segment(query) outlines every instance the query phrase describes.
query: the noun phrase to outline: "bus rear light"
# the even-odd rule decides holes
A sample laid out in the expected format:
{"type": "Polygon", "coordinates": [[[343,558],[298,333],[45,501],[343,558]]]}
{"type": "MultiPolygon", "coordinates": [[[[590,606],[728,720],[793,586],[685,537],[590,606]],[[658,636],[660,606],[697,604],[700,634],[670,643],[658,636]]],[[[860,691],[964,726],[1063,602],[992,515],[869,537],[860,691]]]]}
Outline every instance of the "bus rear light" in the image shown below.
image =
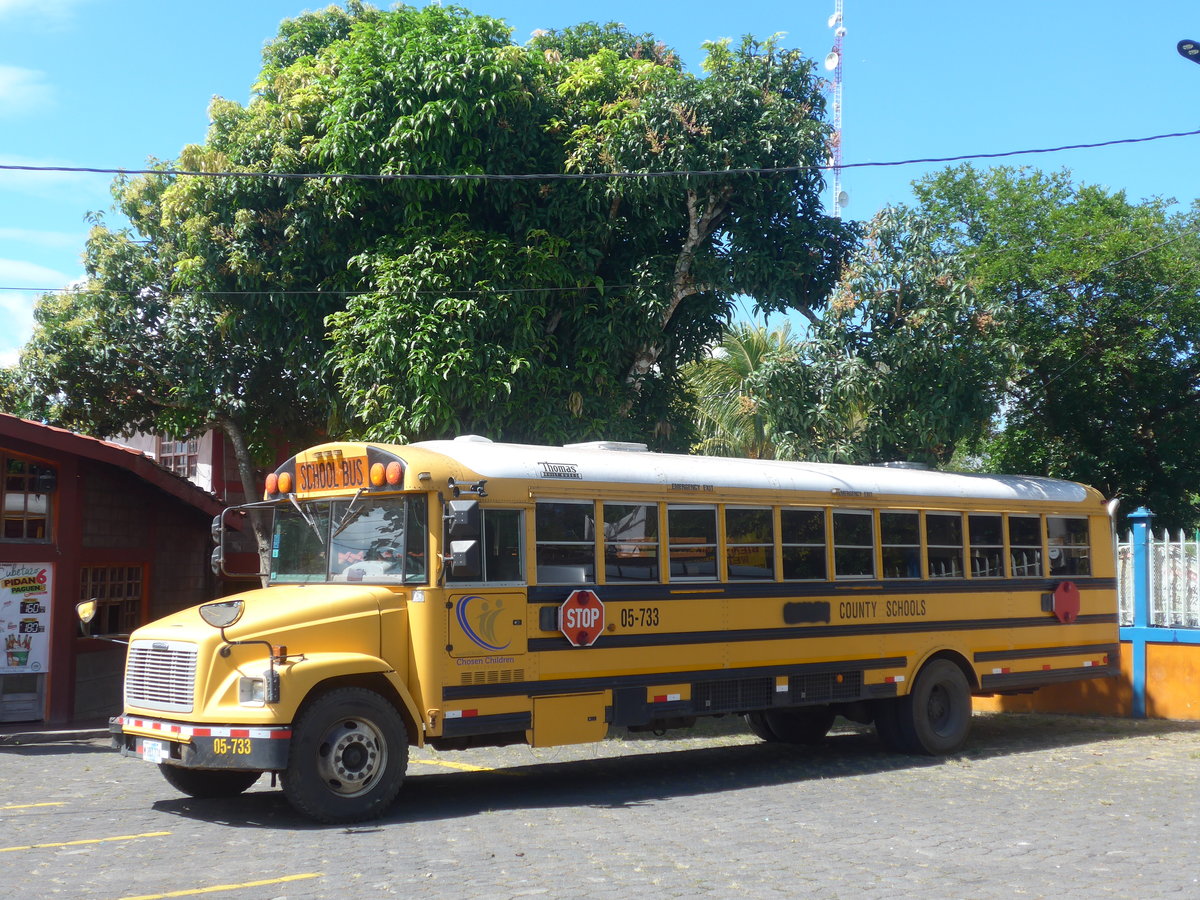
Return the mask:
{"type": "Polygon", "coordinates": [[[400,484],[403,474],[403,468],[399,462],[393,461],[387,464],[385,474],[385,478],[388,485],[396,486],[400,484]]]}
{"type": "Polygon", "coordinates": [[[278,492],[278,486],[279,479],[276,473],[272,472],[266,476],[265,483],[265,490],[267,495],[272,495],[278,492]]]}
{"type": "Polygon", "coordinates": [[[293,484],[293,479],[291,473],[286,471],[278,474],[277,483],[279,492],[285,494],[292,492],[293,484]]]}
{"type": "Polygon", "coordinates": [[[385,481],[385,468],[382,463],[376,462],[371,465],[370,470],[370,481],[373,486],[380,487],[384,485],[385,481]]]}

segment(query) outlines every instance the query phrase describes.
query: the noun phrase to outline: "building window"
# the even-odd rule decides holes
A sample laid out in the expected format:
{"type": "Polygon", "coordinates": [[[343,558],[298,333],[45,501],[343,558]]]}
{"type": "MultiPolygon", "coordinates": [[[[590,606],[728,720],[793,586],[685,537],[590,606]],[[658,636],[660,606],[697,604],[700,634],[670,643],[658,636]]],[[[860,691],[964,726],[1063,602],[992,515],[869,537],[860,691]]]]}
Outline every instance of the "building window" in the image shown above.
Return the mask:
{"type": "Polygon", "coordinates": [[[141,566],[123,566],[109,567],[100,566],[81,568],[79,601],[98,600],[96,613],[92,626],[93,632],[99,634],[129,634],[140,624],[143,595],[143,571],[141,566]]]}
{"type": "Polygon", "coordinates": [[[3,511],[3,526],[0,539],[16,541],[49,541],[51,537],[50,528],[51,505],[50,498],[56,478],[54,469],[49,466],[16,456],[0,454],[0,462],[3,466],[4,476],[0,491],[0,507],[3,511]]]}
{"type": "Polygon", "coordinates": [[[157,462],[165,468],[185,478],[194,478],[197,474],[197,468],[199,452],[199,437],[181,440],[165,435],[159,435],[158,440],[157,462]]]}

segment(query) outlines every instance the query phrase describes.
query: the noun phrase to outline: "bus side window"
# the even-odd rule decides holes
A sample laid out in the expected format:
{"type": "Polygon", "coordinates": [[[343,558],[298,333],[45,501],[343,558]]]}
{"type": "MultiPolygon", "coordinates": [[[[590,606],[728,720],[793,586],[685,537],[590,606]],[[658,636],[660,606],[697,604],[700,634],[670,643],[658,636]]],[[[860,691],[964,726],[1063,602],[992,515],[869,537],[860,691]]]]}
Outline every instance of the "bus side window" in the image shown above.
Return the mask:
{"type": "Polygon", "coordinates": [[[717,545],[716,508],[712,506],[670,506],[667,513],[668,547],[671,579],[715,579],[717,575],[716,557],[717,545]]]}
{"type": "Polygon", "coordinates": [[[603,507],[604,531],[604,569],[606,583],[623,582],[657,582],[659,578],[658,551],[658,513],[656,505],[604,502],[603,507]]]}
{"type": "Polygon", "coordinates": [[[1002,517],[998,514],[970,514],[968,518],[971,570],[972,577],[979,578],[1004,577],[1003,552],[1003,534],[1002,517]]]}
{"type": "Polygon", "coordinates": [[[958,513],[925,513],[926,529],[927,553],[930,578],[947,577],[962,577],[964,573],[963,560],[963,546],[962,515],[958,513]]]}
{"type": "Polygon", "coordinates": [[[772,512],[769,508],[741,508],[727,507],[725,511],[726,541],[726,553],[728,568],[728,579],[733,580],[774,579],[774,534],[772,512]]]}
{"type": "Polygon", "coordinates": [[[827,580],[826,560],[827,537],[824,511],[819,509],[784,509],[780,513],[783,580],[827,580]]]}
{"type": "Polygon", "coordinates": [[[919,578],[921,574],[919,516],[917,512],[881,511],[879,515],[882,551],[883,577],[888,579],[905,578],[919,578]]]}
{"type": "Polygon", "coordinates": [[[538,501],[536,507],[535,516],[537,582],[541,584],[586,584],[595,582],[596,533],[595,522],[595,504],[590,501],[538,501]]]}
{"type": "Polygon", "coordinates": [[[447,566],[447,582],[520,582],[524,580],[522,550],[523,538],[522,511],[517,509],[484,508],[482,512],[482,531],[481,535],[482,557],[482,571],[479,576],[456,577],[449,573],[447,566]]]}
{"type": "Polygon", "coordinates": [[[873,515],[869,510],[833,510],[834,561],[836,578],[871,578],[875,577],[874,562],[874,538],[873,515]]]}
{"type": "Polygon", "coordinates": [[[1088,524],[1087,518],[1072,518],[1048,516],[1046,521],[1048,535],[1050,573],[1057,576],[1070,575],[1091,575],[1088,524]]]}
{"type": "Polygon", "coordinates": [[[1008,515],[1008,525],[1011,566],[1013,577],[1038,577],[1043,575],[1041,531],[1041,520],[1039,516],[1008,515]]]}

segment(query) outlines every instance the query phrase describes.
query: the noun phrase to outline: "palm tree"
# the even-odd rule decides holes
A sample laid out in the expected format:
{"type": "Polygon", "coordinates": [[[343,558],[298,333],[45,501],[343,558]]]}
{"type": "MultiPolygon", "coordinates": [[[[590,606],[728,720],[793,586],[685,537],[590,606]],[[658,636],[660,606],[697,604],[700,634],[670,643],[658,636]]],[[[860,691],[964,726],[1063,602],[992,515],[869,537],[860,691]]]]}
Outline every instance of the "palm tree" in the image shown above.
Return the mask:
{"type": "Polygon", "coordinates": [[[761,399],[754,393],[754,376],[770,361],[796,354],[797,341],[791,336],[789,322],[769,332],[765,324],[739,322],[727,329],[722,339],[709,356],[684,368],[683,375],[697,401],[697,430],[701,439],[692,449],[706,454],[771,460],[776,454],[775,442],[761,399]]]}

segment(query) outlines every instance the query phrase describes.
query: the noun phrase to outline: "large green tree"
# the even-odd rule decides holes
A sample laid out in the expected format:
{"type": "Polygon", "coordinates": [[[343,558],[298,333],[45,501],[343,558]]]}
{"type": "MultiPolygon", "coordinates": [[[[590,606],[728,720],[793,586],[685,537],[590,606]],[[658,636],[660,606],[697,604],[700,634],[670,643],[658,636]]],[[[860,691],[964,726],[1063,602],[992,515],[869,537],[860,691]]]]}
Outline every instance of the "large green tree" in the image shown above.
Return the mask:
{"type": "Polygon", "coordinates": [[[775,442],[780,456],[852,463],[902,460],[943,466],[957,449],[979,443],[997,413],[1015,353],[1001,326],[1001,310],[992,300],[977,293],[960,256],[940,245],[933,223],[904,208],[886,208],[872,220],[862,247],[852,256],[827,307],[798,344],[794,354],[776,356],[756,375],[763,409],[769,411],[775,442]]]}
{"type": "Polygon", "coordinates": [[[1180,211],[1169,200],[1128,201],[1123,193],[1075,183],[1069,173],[999,168],[984,172],[960,166],[916,185],[923,212],[939,223],[941,241],[968,260],[977,291],[1004,310],[1006,329],[1022,355],[1006,406],[1001,430],[990,448],[990,465],[1001,470],[1040,473],[1077,479],[1123,499],[1125,511],[1146,504],[1171,526],[1196,524],[1200,474],[1200,286],[1200,207],[1180,211]]]}
{"type": "Polygon", "coordinates": [[[344,429],[374,439],[416,439],[472,430],[507,439],[562,440],[604,436],[646,439],[660,446],[686,443],[689,423],[679,368],[718,338],[736,296],[749,295],[764,309],[820,307],[855,232],[822,212],[819,195],[827,135],[820,84],[811,61],[771,40],[709,43],[702,78],[684,72],[675,54],[653,38],[614,26],[583,25],[514,46],[505,23],[455,8],[376,10],[354,2],[286,22],[264,53],[264,68],[248,105],[215,99],[207,141],[184,149],[172,166],[215,177],[146,176],[117,183],[117,205],[130,227],[94,229],[87,251],[88,282],[80,291],[44,302],[26,364],[32,395],[44,394],[62,420],[107,431],[148,422],[186,430],[210,425],[242,431],[250,451],[273,435],[344,429]],[[784,173],[724,173],[764,167],[800,167],[784,173]],[[375,175],[438,176],[383,181],[375,175]]]}

